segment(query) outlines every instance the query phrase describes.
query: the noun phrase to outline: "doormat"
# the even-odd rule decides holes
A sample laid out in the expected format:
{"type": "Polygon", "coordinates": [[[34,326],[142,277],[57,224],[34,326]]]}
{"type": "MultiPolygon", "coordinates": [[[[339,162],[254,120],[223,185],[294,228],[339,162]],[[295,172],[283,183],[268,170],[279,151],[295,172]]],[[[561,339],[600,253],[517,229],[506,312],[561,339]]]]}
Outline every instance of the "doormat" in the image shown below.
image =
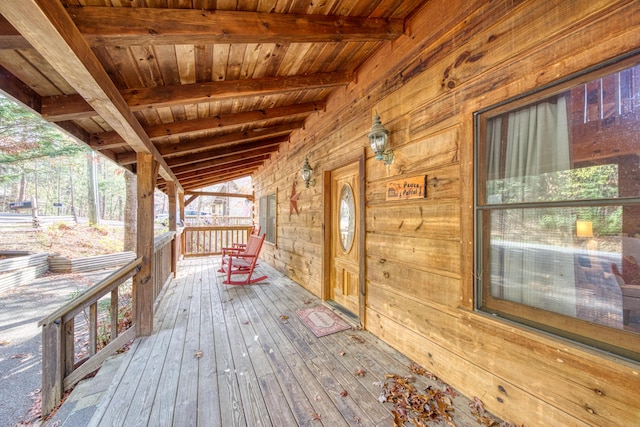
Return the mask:
{"type": "Polygon", "coordinates": [[[320,337],[351,328],[345,321],[325,306],[318,306],[296,311],[296,313],[306,326],[313,332],[316,337],[320,337]]]}

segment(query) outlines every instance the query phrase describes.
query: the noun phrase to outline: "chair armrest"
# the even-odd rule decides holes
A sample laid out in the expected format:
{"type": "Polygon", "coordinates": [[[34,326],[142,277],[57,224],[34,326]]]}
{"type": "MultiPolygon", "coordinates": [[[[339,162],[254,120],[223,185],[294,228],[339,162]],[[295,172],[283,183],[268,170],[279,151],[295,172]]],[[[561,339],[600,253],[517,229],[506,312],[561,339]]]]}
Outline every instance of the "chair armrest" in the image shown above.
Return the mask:
{"type": "Polygon", "coordinates": [[[250,259],[258,257],[256,256],[258,255],[250,254],[245,254],[239,253],[237,254],[229,254],[229,257],[232,258],[248,258],[250,259]]]}
{"type": "Polygon", "coordinates": [[[243,251],[243,248],[229,247],[223,247],[222,250],[222,255],[232,255],[240,253],[243,251]]]}

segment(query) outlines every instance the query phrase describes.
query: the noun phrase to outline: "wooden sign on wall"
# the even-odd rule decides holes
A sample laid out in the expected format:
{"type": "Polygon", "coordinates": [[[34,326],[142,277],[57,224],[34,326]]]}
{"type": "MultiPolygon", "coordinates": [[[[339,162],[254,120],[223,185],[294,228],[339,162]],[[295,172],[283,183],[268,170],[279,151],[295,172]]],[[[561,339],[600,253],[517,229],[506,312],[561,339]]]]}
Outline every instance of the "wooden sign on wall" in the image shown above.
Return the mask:
{"type": "Polygon", "coordinates": [[[419,198],[426,198],[426,187],[427,175],[423,176],[411,177],[387,183],[386,190],[386,200],[403,200],[419,198]]]}

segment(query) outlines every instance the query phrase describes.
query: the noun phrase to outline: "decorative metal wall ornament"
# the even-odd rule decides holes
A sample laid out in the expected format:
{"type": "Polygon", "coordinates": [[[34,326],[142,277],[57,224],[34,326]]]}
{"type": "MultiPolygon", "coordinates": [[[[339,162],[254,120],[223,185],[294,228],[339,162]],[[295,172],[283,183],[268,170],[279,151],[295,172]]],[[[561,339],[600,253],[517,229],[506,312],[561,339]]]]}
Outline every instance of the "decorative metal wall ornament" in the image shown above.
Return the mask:
{"type": "Polygon", "coordinates": [[[294,210],[299,216],[299,210],[297,204],[297,202],[299,198],[301,193],[300,192],[296,193],[295,185],[295,181],[293,181],[290,199],[290,208],[289,217],[291,220],[291,216],[294,210]]]}

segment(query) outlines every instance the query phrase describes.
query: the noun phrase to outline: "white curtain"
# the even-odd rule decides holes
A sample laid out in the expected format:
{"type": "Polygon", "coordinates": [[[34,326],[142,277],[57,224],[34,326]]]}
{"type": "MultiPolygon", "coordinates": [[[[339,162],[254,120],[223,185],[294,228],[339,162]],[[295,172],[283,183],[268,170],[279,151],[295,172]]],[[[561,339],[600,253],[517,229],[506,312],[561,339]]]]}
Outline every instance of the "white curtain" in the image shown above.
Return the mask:
{"type": "MultiPolygon", "coordinates": [[[[546,175],[570,169],[570,153],[566,104],[565,97],[560,97],[554,102],[544,102],[510,113],[507,118],[506,147],[502,148],[502,119],[495,119],[488,125],[487,194],[489,203],[515,203],[538,202],[547,200],[546,175]]],[[[528,224],[536,224],[544,213],[544,209],[508,209],[493,211],[492,216],[492,229],[500,231],[492,236],[492,295],[511,301],[568,315],[575,316],[575,285],[573,253],[558,247],[535,243],[535,236],[527,235],[528,224]]]]}

